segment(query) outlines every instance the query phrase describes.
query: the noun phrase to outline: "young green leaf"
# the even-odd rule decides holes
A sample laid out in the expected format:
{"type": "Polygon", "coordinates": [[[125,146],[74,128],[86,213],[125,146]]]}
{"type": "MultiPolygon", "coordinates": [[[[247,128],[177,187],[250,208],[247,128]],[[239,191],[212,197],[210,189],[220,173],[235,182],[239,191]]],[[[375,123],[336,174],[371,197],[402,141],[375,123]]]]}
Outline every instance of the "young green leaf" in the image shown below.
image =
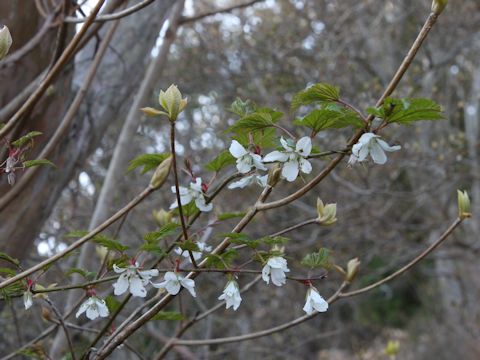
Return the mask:
{"type": "Polygon", "coordinates": [[[143,166],[141,173],[144,174],[152,170],[157,168],[164,160],[171,155],[168,153],[155,153],[151,154],[143,154],[130,161],[128,169],[127,168],[127,173],[132,171],[137,168],[143,166]]]}
{"type": "Polygon", "coordinates": [[[2,260],[12,264],[16,266],[18,266],[20,265],[20,261],[18,259],[14,258],[7,254],[3,252],[0,252],[0,260],[2,260]]]}
{"type": "Polygon", "coordinates": [[[16,147],[20,147],[24,145],[35,137],[36,137],[43,134],[42,133],[37,131],[34,131],[30,132],[13,142],[12,141],[12,145],[16,147]]]}
{"type": "Polygon", "coordinates": [[[249,100],[244,101],[240,98],[236,98],[236,99],[231,105],[229,109],[229,111],[241,117],[243,117],[254,112],[256,108],[256,105],[249,100]]]}
{"type": "Polygon", "coordinates": [[[176,223],[168,223],[160,228],[159,230],[152,232],[150,232],[144,235],[144,240],[149,243],[155,243],[159,241],[169,235],[174,234],[180,225],[176,223]]]}
{"type": "Polygon", "coordinates": [[[233,212],[231,213],[227,213],[219,214],[218,216],[218,220],[220,221],[224,221],[235,218],[243,217],[245,214],[245,212],[233,212]]]}
{"type": "Polygon", "coordinates": [[[306,89],[299,92],[293,97],[291,105],[292,110],[295,110],[302,106],[312,104],[310,103],[317,102],[323,103],[326,102],[334,102],[338,100],[340,95],[339,88],[326,83],[318,83],[306,89]]]}
{"type": "Polygon", "coordinates": [[[101,234],[97,234],[92,240],[96,243],[105,247],[110,250],[116,251],[120,253],[122,253],[127,250],[129,249],[129,247],[118,242],[117,240],[113,239],[101,234]]]}
{"type": "Polygon", "coordinates": [[[238,133],[256,131],[271,127],[273,127],[279,118],[278,113],[274,112],[256,112],[245,116],[241,118],[233,125],[227,131],[238,133]]]}
{"type": "Polygon", "coordinates": [[[220,154],[207,164],[205,165],[205,169],[209,171],[217,172],[224,168],[225,167],[230,165],[235,164],[235,159],[230,153],[228,150],[223,150],[220,154]]]}
{"type": "Polygon", "coordinates": [[[323,108],[325,109],[316,109],[307,115],[302,119],[298,119],[294,121],[295,124],[307,127],[311,129],[316,133],[328,129],[338,129],[350,126],[353,126],[360,129],[364,124],[363,120],[356,114],[352,111],[345,109],[332,110],[323,108]]]}
{"type": "Polygon", "coordinates": [[[30,167],[46,165],[54,167],[57,167],[51,161],[44,159],[34,159],[36,160],[32,160],[24,161],[23,164],[26,168],[30,168],[30,167]]]}
{"type": "Polygon", "coordinates": [[[333,266],[330,260],[330,254],[329,250],[325,248],[321,248],[318,252],[312,253],[309,254],[305,256],[301,262],[302,265],[312,268],[323,268],[328,270],[329,269],[333,266]]]}
{"type": "Polygon", "coordinates": [[[367,109],[367,112],[390,123],[410,124],[416,121],[427,120],[442,120],[444,117],[441,106],[432,100],[423,98],[401,99],[387,98],[384,103],[380,108],[371,108],[367,109]]]}

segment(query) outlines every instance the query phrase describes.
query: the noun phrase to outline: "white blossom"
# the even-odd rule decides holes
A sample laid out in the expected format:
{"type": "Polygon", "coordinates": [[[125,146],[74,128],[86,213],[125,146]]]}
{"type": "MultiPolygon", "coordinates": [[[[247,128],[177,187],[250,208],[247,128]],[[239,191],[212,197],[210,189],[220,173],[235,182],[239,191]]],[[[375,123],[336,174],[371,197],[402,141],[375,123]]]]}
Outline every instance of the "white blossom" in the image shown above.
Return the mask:
{"type": "Polygon", "coordinates": [[[280,141],[285,151],[274,151],[266,155],[263,160],[265,162],[283,162],[282,173],[282,177],[286,179],[287,181],[292,182],[297,178],[300,171],[308,175],[312,170],[311,164],[307,159],[311,152],[312,148],[311,137],[303,137],[299,139],[294,148],[292,142],[286,140],[282,137],[280,141]]]}
{"type": "Polygon", "coordinates": [[[233,307],[233,310],[236,311],[240,305],[240,304],[242,300],[237,282],[233,280],[232,280],[227,283],[227,284],[223,292],[218,298],[218,300],[225,300],[226,302],[226,309],[233,307]]]}
{"type": "Polygon", "coordinates": [[[253,167],[260,170],[268,170],[263,163],[260,155],[246,150],[237,140],[233,140],[230,146],[229,150],[232,155],[237,159],[236,162],[238,171],[243,174],[249,173],[253,167]]]}
{"type": "Polygon", "coordinates": [[[380,138],[380,136],[372,133],[366,133],[361,136],[359,140],[352,148],[352,155],[350,156],[349,163],[351,165],[357,162],[364,162],[369,154],[374,162],[374,163],[382,165],[386,163],[387,157],[384,151],[391,152],[401,150],[401,146],[398,145],[394,146],[389,146],[385,141],[380,138]]]}
{"type": "MultiPolygon", "coordinates": [[[[196,177],[195,182],[191,182],[188,188],[180,186],[179,187],[180,201],[182,206],[188,204],[193,200],[200,211],[208,212],[212,210],[213,206],[212,204],[206,204],[206,200],[202,188],[202,178],[196,177]]],[[[170,210],[178,207],[177,201],[170,205],[170,210]]],[[[176,189],[173,185],[170,190],[174,193],[176,193],[176,189]]]]}
{"type": "Polygon", "coordinates": [[[128,290],[130,290],[130,293],[134,296],[141,297],[145,297],[147,293],[145,286],[149,283],[151,278],[158,275],[158,270],[154,269],[148,270],[139,270],[139,267],[137,263],[133,264],[135,265],[131,265],[126,268],[121,268],[114,264],[113,268],[115,272],[121,274],[115,284],[113,284],[114,290],[114,294],[118,296],[124,293],[128,290]]]}
{"type": "Polygon", "coordinates": [[[28,310],[33,304],[33,295],[31,291],[29,290],[28,290],[23,293],[23,300],[24,302],[25,310],[28,310]]]}
{"type": "Polygon", "coordinates": [[[322,312],[326,312],[328,309],[329,305],[327,301],[322,297],[314,287],[310,287],[307,292],[305,306],[304,304],[303,310],[309,315],[310,315],[315,311],[322,312]]]}
{"type": "Polygon", "coordinates": [[[270,257],[267,262],[264,266],[262,270],[262,278],[268,285],[271,277],[272,283],[277,286],[283,286],[286,282],[286,277],[285,273],[290,271],[287,266],[287,262],[285,258],[278,256],[270,257]]]}
{"type": "Polygon", "coordinates": [[[255,183],[263,188],[267,186],[268,175],[261,176],[259,175],[248,175],[250,176],[243,177],[243,178],[228,185],[228,189],[242,188],[246,187],[254,183],[255,183]]]}
{"type": "MultiPolygon", "coordinates": [[[[195,261],[197,261],[202,258],[202,253],[205,252],[210,252],[213,248],[205,243],[205,242],[200,241],[196,243],[199,250],[200,251],[193,251],[191,252],[195,261]]],[[[191,262],[190,256],[188,252],[189,251],[183,250],[179,247],[178,247],[174,250],[176,254],[181,255],[186,258],[191,262]]]]}
{"type": "Polygon", "coordinates": [[[175,295],[179,293],[181,286],[188,290],[193,297],[196,297],[195,287],[195,283],[193,279],[189,279],[182,276],[175,272],[166,272],[164,276],[164,281],[160,283],[152,283],[153,286],[160,289],[164,289],[171,295],[175,295]]]}
{"type": "Polygon", "coordinates": [[[92,321],[98,317],[106,317],[109,315],[109,311],[104,300],[99,298],[95,296],[91,296],[84,302],[82,304],[76,314],[77,319],[82,313],[86,312],[86,316],[92,321]]]}

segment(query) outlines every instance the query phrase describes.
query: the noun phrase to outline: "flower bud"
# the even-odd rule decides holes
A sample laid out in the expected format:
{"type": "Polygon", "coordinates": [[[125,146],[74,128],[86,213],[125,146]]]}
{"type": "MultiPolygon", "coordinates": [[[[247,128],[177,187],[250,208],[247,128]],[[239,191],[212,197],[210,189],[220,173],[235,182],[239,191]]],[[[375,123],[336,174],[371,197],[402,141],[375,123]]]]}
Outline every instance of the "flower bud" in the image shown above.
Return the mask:
{"type": "Polygon", "coordinates": [[[151,107],[146,107],[140,109],[146,116],[153,117],[163,115],[169,116],[170,115],[164,112],[151,107]]]}
{"type": "Polygon", "coordinates": [[[467,192],[465,191],[457,190],[458,200],[459,218],[463,220],[471,217],[471,206],[469,197],[467,192]]]}
{"type": "Polygon", "coordinates": [[[158,211],[153,210],[153,216],[158,225],[161,227],[171,222],[173,216],[172,213],[163,209],[161,209],[158,211]]]}
{"type": "Polygon", "coordinates": [[[7,55],[12,44],[12,39],[11,35],[7,26],[3,26],[3,27],[0,31],[0,60],[1,60],[7,55]]]}
{"type": "Polygon", "coordinates": [[[345,278],[345,279],[347,282],[351,282],[355,277],[358,272],[361,262],[357,259],[359,258],[353,258],[355,259],[351,259],[347,264],[347,272],[345,278]]]}
{"type": "Polygon", "coordinates": [[[274,164],[276,165],[269,169],[267,184],[271,187],[277,186],[276,185],[280,179],[282,170],[282,166],[279,164],[274,164]]]}
{"type": "Polygon", "coordinates": [[[336,203],[328,204],[324,205],[322,200],[319,198],[317,198],[317,208],[318,218],[317,220],[319,224],[327,226],[336,223],[337,221],[336,215],[337,209],[336,203]]]}
{"type": "Polygon", "coordinates": [[[439,15],[442,13],[448,2],[448,0],[433,0],[431,10],[434,14],[439,15]]]}
{"type": "Polygon", "coordinates": [[[172,156],[170,156],[164,160],[157,168],[150,182],[150,186],[154,189],[157,189],[162,186],[164,182],[165,182],[169,174],[172,163],[172,156]]]}
{"type": "Polygon", "coordinates": [[[171,121],[176,121],[179,114],[183,111],[187,104],[187,98],[182,99],[182,95],[177,86],[172,85],[165,91],[160,91],[159,98],[159,103],[168,114],[171,121]]]}

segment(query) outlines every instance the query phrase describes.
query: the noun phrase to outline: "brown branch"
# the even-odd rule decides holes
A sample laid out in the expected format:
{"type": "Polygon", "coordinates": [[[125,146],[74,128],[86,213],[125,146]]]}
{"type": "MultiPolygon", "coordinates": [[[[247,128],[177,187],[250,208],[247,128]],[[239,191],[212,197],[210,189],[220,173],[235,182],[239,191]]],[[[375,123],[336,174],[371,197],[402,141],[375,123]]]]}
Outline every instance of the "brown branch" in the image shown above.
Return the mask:
{"type": "MultiPolygon", "coordinates": [[[[117,20],[132,14],[144,8],[154,2],[156,0],[143,0],[143,1],[130,7],[112,14],[108,14],[99,16],[94,19],[94,22],[104,22],[108,21],[117,20]]],[[[81,23],[86,22],[87,18],[67,17],[63,20],[68,23],[81,23]]]]}

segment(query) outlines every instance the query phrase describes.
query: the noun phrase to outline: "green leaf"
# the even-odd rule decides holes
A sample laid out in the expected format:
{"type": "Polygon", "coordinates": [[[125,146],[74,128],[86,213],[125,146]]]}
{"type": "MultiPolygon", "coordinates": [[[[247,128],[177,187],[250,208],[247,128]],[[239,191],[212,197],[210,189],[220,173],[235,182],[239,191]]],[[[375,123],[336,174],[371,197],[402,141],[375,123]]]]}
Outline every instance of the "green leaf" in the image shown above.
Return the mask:
{"type": "Polygon", "coordinates": [[[444,117],[441,106],[432,100],[423,98],[401,99],[387,98],[384,103],[380,108],[369,108],[367,111],[377,117],[385,120],[386,122],[391,123],[410,124],[416,121],[427,120],[442,120],[444,117]]]}
{"type": "Polygon", "coordinates": [[[330,252],[329,250],[325,248],[321,248],[318,252],[312,253],[305,256],[301,262],[302,265],[312,268],[323,268],[328,270],[329,269],[333,266],[330,260],[330,252]]]}
{"type": "Polygon", "coordinates": [[[137,168],[143,166],[141,173],[144,174],[152,170],[157,168],[164,160],[171,155],[168,153],[154,153],[152,154],[143,154],[137,157],[129,162],[129,166],[127,170],[127,173],[132,171],[137,168]]]}
{"type": "Polygon", "coordinates": [[[235,249],[228,249],[220,255],[214,254],[209,254],[205,257],[206,261],[206,266],[210,268],[214,268],[223,269],[227,267],[230,267],[233,262],[233,260],[237,257],[238,253],[235,249]]]}
{"type": "Polygon", "coordinates": [[[68,276],[75,273],[80,275],[86,279],[90,279],[92,278],[97,274],[94,272],[90,272],[86,270],[79,268],[71,268],[67,270],[64,275],[67,276],[68,276]]]}
{"type": "Polygon", "coordinates": [[[32,160],[24,161],[23,164],[26,168],[30,168],[30,167],[46,165],[54,167],[57,167],[52,162],[46,159],[34,159],[36,160],[32,160]]]}
{"type": "Polygon", "coordinates": [[[154,243],[144,243],[139,249],[139,250],[148,252],[154,255],[163,257],[166,253],[162,247],[154,243]]]}
{"type": "Polygon", "coordinates": [[[237,141],[244,146],[247,147],[250,141],[250,135],[253,134],[253,143],[257,145],[262,148],[267,148],[271,147],[276,146],[277,139],[278,137],[276,133],[276,128],[266,128],[252,133],[246,132],[242,132],[231,138],[237,141]]]}
{"type": "Polygon", "coordinates": [[[230,213],[227,213],[219,214],[217,217],[219,221],[225,221],[231,219],[243,217],[245,214],[245,212],[234,212],[230,213]]]}
{"type": "Polygon", "coordinates": [[[0,268],[0,274],[5,274],[9,276],[10,277],[14,276],[15,274],[16,276],[16,271],[10,268],[2,268],[4,267],[0,268]]]}
{"type": "Polygon", "coordinates": [[[266,244],[271,246],[278,245],[285,245],[289,240],[289,238],[284,237],[280,236],[276,236],[272,237],[270,236],[266,236],[258,240],[266,244]]]}
{"type": "Polygon", "coordinates": [[[291,106],[292,110],[296,110],[301,106],[308,105],[314,102],[334,102],[338,100],[340,95],[339,92],[339,88],[326,83],[318,83],[306,89],[299,92],[293,97],[291,106]]]}
{"type": "Polygon", "coordinates": [[[242,233],[225,233],[217,235],[221,237],[229,238],[231,243],[239,245],[245,245],[253,249],[259,246],[260,244],[260,240],[256,240],[252,239],[249,235],[242,233]]]}
{"type": "Polygon", "coordinates": [[[129,249],[129,247],[121,244],[117,240],[113,239],[101,234],[97,234],[92,240],[96,243],[105,247],[110,250],[116,251],[120,253],[122,253],[128,249],[129,249]]]}
{"type": "Polygon", "coordinates": [[[20,261],[18,259],[14,258],[3,252],[0,252],[0,260],[3,260],[14,265],[18,267],[20,265],[20,261]]]}
{"type": "Polygon", "coordinates": [[[176,223],[169,223],[162,226],[159,230],[152,232],[150,232],[144,235],[144,240],[149,243],[155,243],[168,236],[174,234],[179,227],[180,225],[176,223]]]}
{"type": "Polygon", "coordinates": [[[263,112],[256,112],[245,116],[241,118],[233,125],[227,131],[238,133],[247,132],[251,132],[256,131],[275,126],[275,124],[281,116],[283,114],[270,109],[263,109],[263,112]]]}
{"type": "Polygon", "coordinates": [[[116,297],[112,296],[113,295],[109,295],[105,298],[105,302],[110,313],[114,313],[119,309],[121,305],[120,301],[117,300],[116,297]]]}
{"type": "Polygon", "coordinates": [[[235,164],[235,159],[230,153],[228,150],[223,150],[220,154],[207,164],[205,165],[205,169],[209,171],[217,172],[224,168],[225,167],[230,165],[235,164]]]}
{"type": "Polygon", "coordinates": [[[318,109],[314,110],[302,119],[298,119],[293,122],[297,125],[304,126],[310,128],[316,133],[328,129],[337,129],[352,126],[359,128],[365,125],[362,119],[352,111],[344,109],[332,110],[323,108],[325,109],[318,109]]]}
{"type": "Polygon", "coordinates": [[[151,320],[156,320],[175,321],[180,321],[185,319],[185,318],[181,313],[174,311],[161,311],[151,318],[151,320]]]}
{"type": "MultiPolygon", "coordinates": [[[[183,205],[182,206],[183,214],[185,217],[189,217],[194,215],[199,211],[195,204],[196,203],[192,200],[190,203],[183,205]]],[[[178,208],[175,208],[172,212],[173,215],[178,216],[179,216],[179,212],[178,208]]]]}
{"type": "Polygon", "coordinates": [[[254,112],[256,107],[254,103],[249,100],[244,101],[240,98],[237,97],[235,101],[230,105],[229,111],[241,117],[243,117],[254,112]]]}
{"type": "Polygon", "coordinates": [[[12,141],[12,145],[17,146],[15,147],[20,147],[24,145],[35,137],[36,137],[43,134],[42,133],[37,131],[34,131],[30,132],[13,142],[12,141]]]}

